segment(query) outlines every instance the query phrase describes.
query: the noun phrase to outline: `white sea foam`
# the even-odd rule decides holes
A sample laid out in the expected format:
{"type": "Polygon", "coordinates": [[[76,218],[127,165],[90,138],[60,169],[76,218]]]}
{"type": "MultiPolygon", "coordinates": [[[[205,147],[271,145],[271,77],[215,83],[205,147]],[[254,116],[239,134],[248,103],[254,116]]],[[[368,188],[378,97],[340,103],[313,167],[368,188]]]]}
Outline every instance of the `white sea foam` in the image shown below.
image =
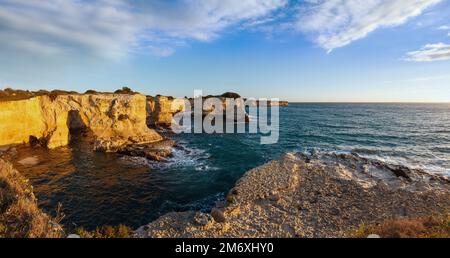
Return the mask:
{"type": "Polygon", "coordinates": [[[367,151],[372,154],[367,154],[359,149],[350,149],[328,150],[316,148],[304,148],[301,150],[297,150],[292,153],[302,153],[308,155],[335,154],[356,154],[361,157],[366,159],[379,161],[386,164],[403,166],[412,169],[417,169],[433,174],[437,174],[446,178],[450,178],[450,169],[437,165],[432,164],[428,164],[424,161],[417,161],[413,163],[405,157],[388,155],[384,155],[379,151],[373,150],[367,151]]]}
{"type": "Polygon", "coordinates": [[[165,159],[163,162],[151,161],[149,163],[152,168],[163,169],[174,168],[189,167],[193,167],[195,171],[203,171],[216,170],[217,168],[211,165],[208,159],[210,158],[210,154],[204,150],[195,148],[191,148],[178,144],[178,147],[172,148],[172,152],[173,156],[165,159]]]}

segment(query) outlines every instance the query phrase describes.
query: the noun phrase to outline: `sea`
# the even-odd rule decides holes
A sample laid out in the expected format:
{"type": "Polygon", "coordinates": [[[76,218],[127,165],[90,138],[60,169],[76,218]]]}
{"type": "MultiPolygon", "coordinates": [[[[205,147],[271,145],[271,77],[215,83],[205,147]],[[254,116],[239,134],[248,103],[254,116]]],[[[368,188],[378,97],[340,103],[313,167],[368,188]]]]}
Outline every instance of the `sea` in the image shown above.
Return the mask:
{"type": "Polygon", "coordinates": [[[95,153],[81,141],[72,143],[67,147],[50,150],[35,148],[20,148],[17,160],[33,157],[36,163],[14,164],[32,183],[40,207],[54,216],[59,203],[65,216],[62,222],[67,229],[82,227],[94,230],[97,226],[122,224],[135,228],[146,224],[167,213],[191,210],[207,211],[230,190],[238,179],[247,171],[288,153],[297,152],[307,153],[323,152],[353,153],[369,158],[449,176],[450,172],[450,104],[412,104],[312,103],[292,103],[287,107],[280,107],[279,140],[277,144],[260,145],[261,134],[165,134],[173,139],[182,147],[174,149],[174,156],[163,162],[154,162],[141,158],[126,157],[112,153],[95,153]]]}

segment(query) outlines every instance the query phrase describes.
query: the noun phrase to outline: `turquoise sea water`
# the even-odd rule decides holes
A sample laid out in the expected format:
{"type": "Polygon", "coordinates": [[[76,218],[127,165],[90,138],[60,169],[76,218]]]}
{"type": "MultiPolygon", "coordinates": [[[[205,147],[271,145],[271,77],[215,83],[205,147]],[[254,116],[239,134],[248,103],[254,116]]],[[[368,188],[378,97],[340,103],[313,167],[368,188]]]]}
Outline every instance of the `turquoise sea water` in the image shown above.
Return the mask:
{"type": "Polygon", "coordinates": [[[246,171],[289,152],[333,151],[342,152],[354,152],[367,157],[381,160],[389,163],[400,164],[424,169],[432,173],[448,174],[450,170],[450,104],[292,104],[288,107],[280,108],[280,136],[279,143],[274,145],[259,145],[260,135],[244,134],[199,134],[169,135],[185,148],[175,150],[175,157],[164,163],[149,162],[143,159],[124,157],[114,154],[94,153],[82,143],[73,144],[69,147],[55,150],[27,149],[19,151],[19,158],[35,156],[39,159],[39,164],[33,166],[16,164],[19,170],[29,178],[34,186],[41,207],[53,214],[58,202],[62,203],[66,216],[63,222],[67,227],[81,226],[92,229],[99,225],[115,225],[120,223],[135,227],[145,224],[168,212],[193,209],[206,210],[225,194],[246,171]]]}

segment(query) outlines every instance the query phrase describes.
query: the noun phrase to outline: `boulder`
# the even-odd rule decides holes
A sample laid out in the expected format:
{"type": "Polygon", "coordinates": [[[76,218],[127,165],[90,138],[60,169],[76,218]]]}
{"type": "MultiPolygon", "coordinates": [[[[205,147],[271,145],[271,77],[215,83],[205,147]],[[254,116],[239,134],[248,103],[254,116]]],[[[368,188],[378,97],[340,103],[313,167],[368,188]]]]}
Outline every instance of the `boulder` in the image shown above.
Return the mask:
{"type": "Polygon", "coordinates": [[[222,210],[221,210],[217,208],[213,208],[211,212],[211,216],[213,217],[216,222],[220,223],[224,223],[226,220],[225,216],[222,210]]]}

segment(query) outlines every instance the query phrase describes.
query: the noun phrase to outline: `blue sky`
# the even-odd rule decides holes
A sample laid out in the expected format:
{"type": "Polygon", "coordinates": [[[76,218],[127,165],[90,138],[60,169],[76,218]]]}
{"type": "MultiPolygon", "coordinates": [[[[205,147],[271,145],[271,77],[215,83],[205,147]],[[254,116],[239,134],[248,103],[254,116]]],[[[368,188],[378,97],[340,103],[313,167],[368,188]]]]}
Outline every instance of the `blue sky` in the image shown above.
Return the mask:
{"type": "Polygon", "coordinates": [[[177,97],[192,96],[194,89],[202,89],[206,95],[234,91],[248,97],[276,97],[292,101],[345,101],[368,102],[390,101],[427,102],[450,102],[450,0],[305,0],[301,1],[277,0],[155,0],[151,1],[111,0],[47,0],[39,1],[17,0],[0,0],[0,88],[9,87],[27,89],[61,89],[83,91],[90,89],[112,91],[125,85],[146,94],[163,94],[177,97]]]}

